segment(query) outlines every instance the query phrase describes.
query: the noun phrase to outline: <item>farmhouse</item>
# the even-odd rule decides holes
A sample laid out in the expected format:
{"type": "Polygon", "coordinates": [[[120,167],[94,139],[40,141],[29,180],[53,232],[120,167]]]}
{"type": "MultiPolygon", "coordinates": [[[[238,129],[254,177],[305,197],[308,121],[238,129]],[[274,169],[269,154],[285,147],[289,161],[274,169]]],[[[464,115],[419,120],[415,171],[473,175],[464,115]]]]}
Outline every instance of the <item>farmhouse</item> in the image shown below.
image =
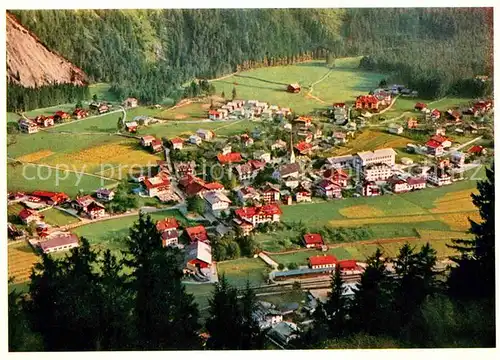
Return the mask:
{"type": "Polygon", "coordinates": [[[207,183],[203,180],[192,175],[187,175],[179,179],[179,185],[185,192],[189,196],[193,196],[198,195],[203,196],[207,192],[212,191],[210,192],[217,191],[223,191],[225,187],[221,184],[216,182],[207,183]]]}
{"type": "Polygon", "coordinates": [[[425,146],[426,144],[427,153],[431,155],[437,156],[441,156],[444,152],[445,149],[450,147],[451,143],[450,139],[441,135],[433,135],[430,140],[426,142],[425,146]]]}
{"type": "Polygon", "coordinates": [[[274,222],[279,222],[282,212],[278,205],[274,204],[268,204],[263,206],[255,207],[245,207],[237,209],[235,211],[236,216],[242,220],[247,222],[254,226],[254,227],[261,223],[274,222]]]}
{"type": "Polygon", "coordinates": [[[261,161],[255,160],[251,160],[247,162],[248,163],[238,165],[234,167],[234,171],[235,171],[239,180],[242,181],[247,180],[254,179],[261,170],[265,167],[265,163],[261,161]]]}
{"type": "Polygon", "coordinates": [[[222,120],[227,118],[229,114],[229,113],[228,109],[224,108],[220,108],[222,109],[213,110],[209,110],[208,115],[209,119],[214,120],[222,120]]]}
{"type": "Polygon", "coordinates": [[[84,118],[88,116],[88,112],[85,110],[80,108],[76,108],[73,113],[73,115],[76,119],[80,119],[84,118]]]}
{"type": "Polygon", "coordinates": [[[312,120],[311,117],[301,116],[298,117],[298,118],[294,120],[295,123],[300,124],[301,124],[306,128],[310,127],[311,125],[312,120]]]}
{"type": "Polygon", "coordinates": [[[101,200],[105,201],[109,201],[113,200],[115,193],[113,190],[110,190],[105,188],[101,188],[96,191],[96,197],[101,200]]]}
{"type": "Polygon", "coordinates": [[[202,140],[206,141],[210,141],[215,135],[213,131],[209,130],[202,129],[198,129],[196,132],[196,136],[197,134],[202,140]]]}
{"type": "Polygon", "coordinates": [[[451,109],[449,109],[446,113],[448,119],[453,120],[457,122],[460,121],[461,117],[461,115],[459,111],[451,109]]]}
{"type": "Polygon", "coordinates": [[[321,248],[324,244],[323,237],[319,234],[312,234],[308,233],[310,234],[305,234],[303,237],[303,241],[306,248],[321,248]]]}
{"type": "Polygon", "coordinates": [[[148,196],[152,197],[164,195],[170,191],[171,186],[170,181],[167,177],[161,176],[156,176],[154,177],[146,177],[143,182],[144,187],[145,186],[148,196]]]}
{"type": "Polygon", "coordinates": [[[199,272],[203,269],[211,268],[212,260],[212,250],[210,245],[206,243],[201,241],[196,242],[191,244],[186,247],[186,270],[194,272],[199,272]]]}
{"type": "Polygon", "coordinates": [[[485,155],[487,152],[486,148],[483,147],[478,145],[473,145],[475,146],[470,147],[467,151],[468,154],[479,155],[485,155]]]}
{"type": "Polygon", "coordinates": [[[391,167],[395,165],[395,161],[396,153],[392,148],[387,148],[383,149],[380,149],[373,151],[358,152],[354,159],[354,165],[359,169],[367,165],[383,163],[391,167]]]}
{"type": "Polygon", "coordinates": [[[51,253],[61,251],[65,251],[75,247],[79,246],[78,238],[76,235],[68,233],[58,233],[58,234],[51,236],[45,241],[39,243],[38,245],[43,253],[51,253]]]}
{"type": "Polygon", "coordinates": [[[289,164],[281,165],[278,169],[273,172],[272,177],[277,180],[283,180],[289,177],[298,177],[298,176],[300,172],[300,165],[297,163],[293,163],[289,164]]]}
{"type": "Polygon", "coordinates": [[[208,192],[204,194],[204,198],[207,203],[207,207],[212,213],[216,213],[220,211],[223,211],[228,209],[231,203],[230,199],[227,196],[220,192],[208,192]]]}
{"type": "Polygon", "coordinates": [[[445,167],[444,169],[436,166],[432,167],[431,167],[427,173],[427,181],[432,184],[437,186],[441,186],[451,184],[451,176],[447,169],[445,167]]]}
{"type": "Polygon", "coordinates": [[[106,215],[105,208],[104,206],[93,199],[90,195],[85,195],[87,196],[77,197],[72,203],[72,205],[77,211],[85,213],[89,218],[94,219],[99,218],[106,215]]]}
{"type": "Polygon", "coordinates": [[[193,160],[189,162],[178,162],[174,163],[174,168],[179,177],[183,177],[187,175],[193,175],[195,174],[196,164],[193,160]]]}
{"type": "Polygon", "coordinates": [[[346,172],[339,168],[330,168],[332,169],[328,169],[323,172],[323,178],[327,180],[329,180],[338,184],[343,188],[347,187],[350,177],[346,172]]]}
{"type": "Polygon", "coordinates": [[[138,126],[137,122],[133,121],[131,122],[129,122],[125,123],[125,125],[127,132],[132,133],[138,132],[137,131],[138,126]]]}
{"type": "Polygon", "coordinates": [[[250,186],[245,186],[247,187],[242,187],[238,189],[237,193],[238,199],[244,203],[245,203],[249,201],[259,201],[260,199],[260,193],[252,187],[250,186]]]}
{"type": "Polygon", "coordinates": [[[181,138],[177,137],[170,140],[171,146],[173,150],[182,150],[184,141],[181,138]]]}
{"type": "MultiPolygon", "coordinates": [[[[53,126],[54,124],[54,116],[48,116],[48,117],[41,115],[37,116],[36,116],[33,121],[39,126],[42,127],[46,127],[53,126]]],[[[65,119],[69,119],[70,118],[68,114],[68,117],[65,117],[65,119]]]]}
{"type": "Polygon", "coordinates": [[[414,109],[417,111],[425,111],[427,108],[427,104],[419,102],[415,104],[414,109]]]}
{"type": "Polygon", "coordinates": [[[340,185],[339,184],[332,181],[326,179],[319,182],[316,187],[316,194],[321,197],[332,198],[341,198],[342,196],[342,189],[340,185]]]}
{"type": "Polygon", "coordinates": [[[375,96],[371,95],[361,95],[356,98],[355,107],[357,109],[363,109],[378,110],[380,103],[380,102],[375,96]]]}
{"type": "Polygon", "coordinates": [[[296,83],[292,83],[294,84],[289,84],[287,87],[287,91],[291,93],[299,93],[301,89],[300,85],[296,83]]]}
{"type": "Polygon", "coordinates": [[[433,109],[430,114],[431,114],[431,119],[435,121],[436,120],[440,119],[441,115],[440,111],[436,109],[433,109]]]}
{"type": "Polygon", "coordinates": [[[24,224],[28,224],[32,222],[38,222],[44,219],[43,215],[34,210],[28,209],[24,208],[26,209],[21,210],[18,216],[20,219],[24,224]]]}
{"type": "Polygon", "coordinates": [[[418,121],[414,118],[410,118],[409,120],[408,118],[407,124],[407,128],[410,129],[414,129],[418,127],[418,121]]]}
{"type": "Polygon", "coordinates": [[[157,221],[156,226],[157,231],[161,233],[162,243],[162,247],[172,246],[178,244],[178,230],[179,224],[175,218],[166,218],[163,220],[157,221]]]}
{"type": "Polygon", "coordinates": [[[20,119],[18,122],[19,127],[20,131],[30,134],[38,132],[39,129],[37,124],[34,122],[28,119],[20,119]]]}
{"type": "Polygon", "coordinates": [[[337,260],[335,256],[331,255],[325,255],[327,254],[323,255],[311,256],[308,261],[309,263],[309,267],[313,269],[328,268],[332,268],[333,271],[333,269],[337,263],[337,260]]]}
{"type": "Polygon", "coordinates": [[[68,195],[62,192],[58,193],[46,191],[35,191],[30,194],[40,199],[45,202],[49,205],[56,205],[69,201],[70,199],[68,195]]]}
{"type": "Polygon", "coordinates": [[[312,151],[313,145],[307,142],[303,141],[301,142],[299,142],[296,146],[295,144],[295,149],[297,149],[300,155],[308,155],[312,153],[312,151]]]}
{"type": "Polygon", "coordinates": [[[54,120],[58,122],[65,120],[71,119],[71,115],[63,111],[58,111],[54,114],[53,119],[54,120]]]}
{"type": "Polygon", "coordinates": [[[98,106],[98,110],[97,108],[99,114],[102,114],[108,112],[110,108],[110,106],[104,103],[98,106]]]}
{"type": "Polygon", "coordinates": [[[271,145],[271,150],[273,150],[286,149],[287,145],[288,144],[284,141],[280,139],[271,145]]]}
{"type": "Polygon", "coordinates": [[[146,136],[141,137],[141,141],[140,142],[142,147],[147,147],[151,146],[152,140],[153,142],[156,138],[155,137],[150,135],[146,135],[146,136]]]}
{"type": "Polygon", "coordinates": [[[128,98],[123,102],[123,106],[126,107],[130,108],[134,108],[138,106],[138,100],[135,98],[128,98]]]}
{"type": "Polygon", "coordinates": [[[297,203],[304,202],[311,202],[312,200],[311,195],[311,191],[310,191],[302,186],[299,186],[299,188],[295,190],[295,200],[297,203]]]}
{"type": "Polygon", "coordinates": [[[161,152],[163,149],[163,143],[160,139],[156,139],[155,137],[155,139],[151,141],[150,148],[150,150],[154,153],[161,152]]]}
{"type": "Polygon", "coordinates": [[[187,235],[191,243],[197,242],[197,241],[209,243],[208,235],[206,230],[204,226],[203,225],[199,225],[197,226],[189,227],[185,229],[187,235]]]}

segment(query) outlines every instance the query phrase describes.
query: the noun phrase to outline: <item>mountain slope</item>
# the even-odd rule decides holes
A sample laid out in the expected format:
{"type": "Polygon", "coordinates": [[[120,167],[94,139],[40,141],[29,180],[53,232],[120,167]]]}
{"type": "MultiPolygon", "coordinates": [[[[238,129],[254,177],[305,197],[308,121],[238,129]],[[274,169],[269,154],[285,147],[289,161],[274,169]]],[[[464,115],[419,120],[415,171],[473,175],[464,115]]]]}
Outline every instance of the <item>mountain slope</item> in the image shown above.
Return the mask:
{"type": "Polygon", "coordinates": [[[39,39],[20,24],[12,14],[7,13],[6,23],[7,31],[7,73],[8,81],[17,85],[28,87],[39,87],[44,85],[59,84],[85,85],[87,76],[82,70],[42,44],[39,39]]]}

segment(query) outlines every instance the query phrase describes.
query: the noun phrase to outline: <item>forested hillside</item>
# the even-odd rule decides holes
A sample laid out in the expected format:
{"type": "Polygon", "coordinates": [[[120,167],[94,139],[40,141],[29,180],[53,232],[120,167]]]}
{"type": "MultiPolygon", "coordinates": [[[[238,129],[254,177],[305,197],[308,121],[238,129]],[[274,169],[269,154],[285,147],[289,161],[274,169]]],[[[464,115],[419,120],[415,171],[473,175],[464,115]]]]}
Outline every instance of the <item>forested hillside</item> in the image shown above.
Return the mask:
{"type": "Polygon", "coordinates": [[[182,95],[179,85],[194,78],[215,77],[252,66],[290,63],[305,58],[324,57],[328,51],[335,56],[361,55],[370,56],[369,67],[393,71],[395,79],[408,82],[424,89],[428,84],[421,79],[440,77],[439,91],[423,91],[430,96],[438,96],[452,89],[458,80],[470,78],[479,73],[489,75],[492,70],[492,11],[484,9],[256,9],[234,10],[230,9],[176,10],[53,10],[13,11],[21,23],[36,34],[47,46],[63,55],[86,72],[91,80],[109,82],[120,96],[136,96],[147,102],[157,102],[167,96],[177,99],[182,95]]]}

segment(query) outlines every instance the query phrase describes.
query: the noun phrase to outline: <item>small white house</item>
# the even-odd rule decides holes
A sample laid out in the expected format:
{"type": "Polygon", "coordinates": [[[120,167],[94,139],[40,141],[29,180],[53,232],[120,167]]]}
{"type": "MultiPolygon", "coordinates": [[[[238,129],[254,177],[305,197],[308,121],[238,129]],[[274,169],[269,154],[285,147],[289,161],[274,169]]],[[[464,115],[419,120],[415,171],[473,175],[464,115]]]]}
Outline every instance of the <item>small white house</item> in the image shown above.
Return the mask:
{"type": "Polygon", "coordinates": [[[228,209],[231,203],[230,199],[225,195],[223,193],[217,192],[209,192],[204,195],[204,198],[207,203],[207,208],[212,212],[222,211],[228,209]]]}
{"type": "Polygon", "coordinates": [[[200,145],[202,143],[202,139],[197,135],[191,135],[189,138],[189,143],[196,145],[200,145]]]}

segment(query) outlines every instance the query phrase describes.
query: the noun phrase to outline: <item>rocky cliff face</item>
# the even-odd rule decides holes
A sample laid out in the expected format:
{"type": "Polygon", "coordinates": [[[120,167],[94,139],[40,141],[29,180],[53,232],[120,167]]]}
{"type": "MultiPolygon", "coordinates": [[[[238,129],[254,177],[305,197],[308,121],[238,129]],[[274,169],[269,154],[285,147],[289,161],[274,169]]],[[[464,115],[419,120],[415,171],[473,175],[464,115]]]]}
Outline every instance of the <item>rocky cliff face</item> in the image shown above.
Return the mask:
{"type": "Polygon", "coordinates": [[[82,85],[86,84],[87,75],[82,70],[71,63],[58,54],[46,47],[36,36],[21,25],[12,14],[7,13],[6,25],[7,29],[7,73],[8,81],[26,87],[31,87],[47,85],[56,83],[60,84],[71,83],[77,85],[82,85]]]}

